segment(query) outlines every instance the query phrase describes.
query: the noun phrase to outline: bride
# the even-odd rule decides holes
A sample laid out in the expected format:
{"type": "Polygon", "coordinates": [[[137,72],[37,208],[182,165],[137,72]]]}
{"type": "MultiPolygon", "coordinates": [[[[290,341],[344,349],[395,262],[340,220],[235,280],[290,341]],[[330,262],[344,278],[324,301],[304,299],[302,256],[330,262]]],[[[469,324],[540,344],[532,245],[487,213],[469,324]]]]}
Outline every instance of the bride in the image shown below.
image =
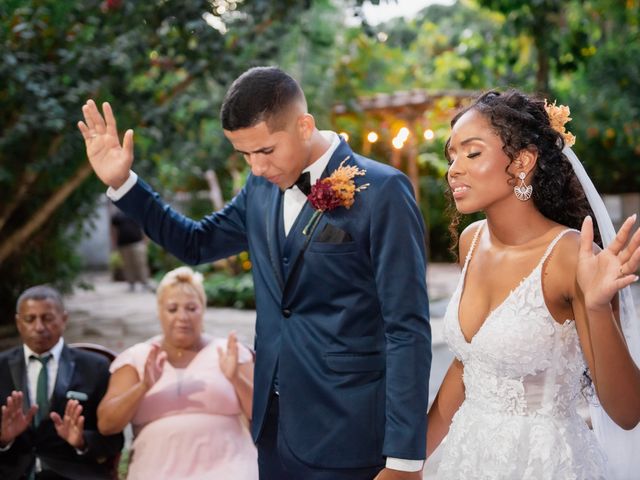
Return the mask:
{"type": "MultiPolygon", "coordinates": [[[[449,162],[448,181],[457,211],[463,214],[483,211],[487,218],[468,226],[457,239],[462,268],[461,278],[445,315],[445,338],[456,355],[428,415],[427,456],[435,450],[446,435],[437,478],[450,479],[572,479],[627,478],[630,458],[620,458],[625,448],[632,453],[640,428],[630,432],[640,421],[640,372],[627,345],[631,337],[637,347],[637,318],[626,318],[621,329],[618,298],[627,308],[628,298],[617,293],[639,278],[634,274],[640,263],[640,230],[631,236],[635,215],[625,221],[616,236],[613,232],[598,195],[588,200],[584,192],[591,183],[569,146],[575,139],[563,129],[569,111],[514,91],[504,93],[488,92],[454,118],[445,154],[449,162]],[[578,400],[584,395],[607,412],[595,417],[592,432],[577,411],[578,400]],[[602,250],[593,244],[594,234],[599,244],[601,235],[607,246],[602,250]],[[611,431],[602,442],[593,432],[611,431]],[[591,218],[595,211],[599,223],[595,229],[591,218]],[[610,225],[604,228],[600,220],[604,216],[610,225]]],[[[456,215],[452,223],[452,232],[459,221],[456,215]]]]}

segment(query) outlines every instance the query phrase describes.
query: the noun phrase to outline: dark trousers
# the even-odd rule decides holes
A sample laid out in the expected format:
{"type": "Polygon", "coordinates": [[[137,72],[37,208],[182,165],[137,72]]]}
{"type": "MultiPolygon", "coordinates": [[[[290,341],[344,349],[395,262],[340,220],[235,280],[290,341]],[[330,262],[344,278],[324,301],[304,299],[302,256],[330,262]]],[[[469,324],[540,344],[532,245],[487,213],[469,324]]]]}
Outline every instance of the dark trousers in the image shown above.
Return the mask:
{"type": "Polygon", "coordinates": [[[315,468],[301,462],[291,451],[282,437],[278,435],[279,400],[277,395],[272,395],[260,438],[257,444],[258,453],[259,475],[260,480],[372,480],[383,467],[344,469],[329,469],[315,468]]]}

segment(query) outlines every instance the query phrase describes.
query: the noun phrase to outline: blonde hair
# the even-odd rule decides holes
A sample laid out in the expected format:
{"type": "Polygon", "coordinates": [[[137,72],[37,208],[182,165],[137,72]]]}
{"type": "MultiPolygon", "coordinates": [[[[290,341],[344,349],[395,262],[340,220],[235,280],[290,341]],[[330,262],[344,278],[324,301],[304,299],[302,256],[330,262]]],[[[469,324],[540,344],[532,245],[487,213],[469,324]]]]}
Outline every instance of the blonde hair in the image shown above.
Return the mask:
{"type": "Polygon", "coordinates": [[[186,266],[183,266],[167,272],[160,282],[157,288],[157,297],[159,301],[163,293],[168,287],[179,286],[183,288],[191,288],[197,295],[203,307],[206,307],[206,296],[203,284],[203,277],[201,273],[197,272],[186,266]]]}

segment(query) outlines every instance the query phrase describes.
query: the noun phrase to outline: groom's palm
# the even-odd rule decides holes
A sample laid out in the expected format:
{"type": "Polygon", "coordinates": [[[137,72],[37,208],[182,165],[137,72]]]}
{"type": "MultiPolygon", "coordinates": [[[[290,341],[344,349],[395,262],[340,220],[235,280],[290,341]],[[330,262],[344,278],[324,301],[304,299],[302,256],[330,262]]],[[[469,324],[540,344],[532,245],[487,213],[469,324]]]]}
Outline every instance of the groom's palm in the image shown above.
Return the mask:
{"type": "Polygon", "coordinates": [[[108,103],[103,104],[104,118],[99,112],[94,102],[90,100],[81,108],[86,122],[79,122],[78,126],[84,138],[89,161],[96,174],[102,182],[115,188],[119,187],[128,177],[133,160],[133,132],[129,129],[125,134],[121,145],[119,139],[115,119],[108,103]]]}

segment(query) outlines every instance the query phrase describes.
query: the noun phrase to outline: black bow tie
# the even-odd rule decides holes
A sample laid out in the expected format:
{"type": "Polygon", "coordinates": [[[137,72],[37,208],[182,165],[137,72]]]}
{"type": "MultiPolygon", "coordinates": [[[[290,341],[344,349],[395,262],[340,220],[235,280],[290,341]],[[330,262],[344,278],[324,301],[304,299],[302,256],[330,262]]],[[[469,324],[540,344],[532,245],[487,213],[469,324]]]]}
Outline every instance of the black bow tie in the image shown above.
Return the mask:
{"type": "Polygon", "coordinates": [[[310,172],[303,172],[296,181],[290,188],[293,188],[293,186],[297,186],[304,194],[308,196],[311,191],[311,187],[310,172]]]}

